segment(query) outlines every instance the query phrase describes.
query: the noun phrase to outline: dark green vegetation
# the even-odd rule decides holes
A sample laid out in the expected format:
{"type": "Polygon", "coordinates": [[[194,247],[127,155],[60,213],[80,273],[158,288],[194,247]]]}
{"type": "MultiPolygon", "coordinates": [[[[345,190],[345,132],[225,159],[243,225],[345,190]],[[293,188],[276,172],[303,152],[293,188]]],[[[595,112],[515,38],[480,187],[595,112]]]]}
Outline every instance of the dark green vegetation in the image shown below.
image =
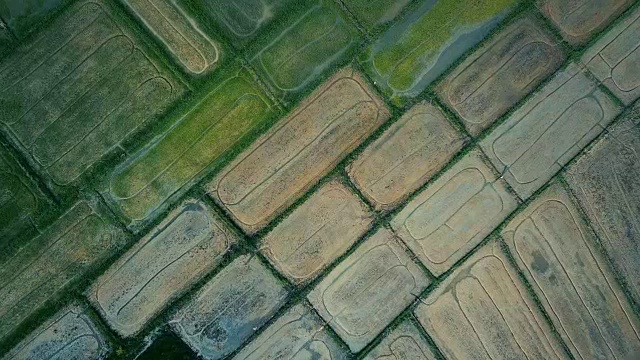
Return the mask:
{"type": "Polygon", "coordinates": [[[132,155],[130,159],[116,169],[109,183],[108,194],[120,207],[125,216],[134,221],[143,221],[168,198],[188,184],[192,184],[201,179],[223,154],[233,149],[234,145],[262,129],[264,125],[274,114],[274,104],[260,87],[246,68],[230,68],[225,77],[221,77],[217,86],[188,112],[181,117],[164,133],[155,138],[151,143],[132,155]]]}
{"type": "Polygon", "coordinates": [[[191,351],[187,345],[176,336],[171,333],[164,333],[154,339],[150,346],[143,351],[137,358],[139,360],[155,360],[159,359],[168,360],[194,360],[198,357],[191,351]]]}
{"type": "Polygon", "coordinates": [[[402,10],[406,5],[410,3],[410,0],[348,0],[343,2],[347,9],[353,13],[358,21],[368,30],[371,31],[391,22],[402,10]]]}
{"type": "Polygon", "coordinates": [[[0,18],[15,37],[22,39],[37,28],[41,24],[53,16],[58,11],[67,4],[71,3],[71,0],[0,0],[0,18]]]}
{"type": "Polygon", "coordinates": [[[135,38],[122,28],[105,5],[89,2],[74,6],[51,24],[52,31],[45,32],[19,48],[0,65],[0,82],[5,84],[0,91],[0,122],[7,131],[10,137],[37,170],[47,175],[46,179],[53,186],[65,186],[75,181],[89,168],[104,156],[118,150],[122,141],[128,136],[147,126],[169,103],[180,95],[183,86],[167,74],[159,71],[157,65],[137,46],[135,38]]]}
{"type": "Polygon", "coordinates": [[[0,144],[0,239],[4,239],[0,244],[0,263],[5,261],[22,247],[22,243],[37,234],[47,217],[51,217],[52,205],[50,201],[21,165],[17,161],[8,149],[0,144]]]}
{"type": "Polygon", "coordinates": [[[206,26],[212,26],[216,29],[210,32],[217,35],[221,33],[229,39],[233,46],[239,49],[245,46],[249,42],[260,35],[262,29],[286,13],[288,4],[295,2],[292,0],[178,0],[179,4],[190,10],[197,16],[201,18],[200,22],[206,26]]]}
{"type": "Polygon", "coordinates": [[[313,84],[317,84],[319,76],[348,57],[359,44],[361,36],[342,10],[330,0],[306,0],[299,3],[281,19],[279,23],[266,28],[260,38],[252,43],[247,50],[250,62],[267,81],[276,95],[286,102],[313,84]]]}
{"type": "Polygon", "coordinates": [[[117,227],[111,224],[109,218],[100,213],[105,209],[99,209],[99,205],[81,201],[64,214],[54,223],[27,244],[16,254],[2,263],[0,273],[0,337],[3,341],[19,324],[40,309],[49,301],[62,295],[63,291],[72,283],[80,281],[85,274],[123,247],[127,238],[117,227]]]}

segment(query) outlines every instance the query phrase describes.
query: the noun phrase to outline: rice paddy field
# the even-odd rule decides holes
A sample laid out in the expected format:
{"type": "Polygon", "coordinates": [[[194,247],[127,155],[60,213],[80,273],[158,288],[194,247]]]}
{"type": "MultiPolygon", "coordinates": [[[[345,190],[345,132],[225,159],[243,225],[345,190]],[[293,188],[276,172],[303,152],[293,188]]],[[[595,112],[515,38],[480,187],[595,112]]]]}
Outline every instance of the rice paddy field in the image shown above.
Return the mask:
{"type": "Polygon", "coordinates": [[[640,359],[640,2],[630,0],[27,0],[0,0],[0,359],[209,359],[640,359]]]}

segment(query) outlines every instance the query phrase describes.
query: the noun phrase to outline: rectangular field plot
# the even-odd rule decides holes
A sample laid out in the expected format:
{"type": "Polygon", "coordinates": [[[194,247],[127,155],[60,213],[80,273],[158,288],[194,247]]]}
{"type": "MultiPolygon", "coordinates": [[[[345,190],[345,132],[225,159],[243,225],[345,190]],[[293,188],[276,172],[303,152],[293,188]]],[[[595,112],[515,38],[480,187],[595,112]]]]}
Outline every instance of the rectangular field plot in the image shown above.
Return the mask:
{"type": "Polygon", "coordinates": [[[89,167],[107,154],[118,150],[122,140],[144,127],[182,91],[181,85],[159,70],[138,46],[135,39],[122,29],[101,2],[80,2],[68,9],[45,30],[0,63],[0,124],[6,127],[20,148],[41,171],[46,172],[56,185],[66,185],[74,181],[89,167]]]}
{"type": "MultiPolygon", "coordinates": [[[[588,154],[578,160],[567,172],[566,178],[590,220],[592,226],[599,237],[599,241],[613,261],[614,267],[624,280],[636,303],[640,304],[640,250],[640,207],[636,199],[640,199],[640,127],[640,117],[629,116],[609,130],[608,134],[595,145],[588,154]]],[[[636,111],[640,111],[640,106],[636,106],[636,111]]]]}
{"type": "Polygon", "coordinates": [[[322,317],[349,346],[352,352],[359,352],[371,341],[397,316],[416,299],[429,283],[429,281],[418,265],[414,263],[390,231],[382,228],[362,244],[326,276],[308,295],[308,299],[322,317]]]}
{"type": "Polygon", "coordinates": [[[507,360],[520,359],[567,359],[566,355],[536,306],[529,296],[516,271],[510,265],[494,239],[466,261],[462,266],[458,268],[416,307],[415,315],[447,359],[503,359],[507,360]]]}
{"type": "Polygon", "coordinates": [[[550,34],[542,29],[532,17],[525,17],[508,26],[464,61],[438,85],[438,93],[441,99],[461,117],[467,130],[475,136],[490,125],[556,70],[564,60],[565,56],[550,34]]]}
{"type": "Polygon", "coordinates": [[[345,360],[349,358],[347,352],[328,334],[322,321],[306,302],[302,302],[289,310],[272,324],[232,359],[237,360],[289,359],[320,359],[345,360]]]}
{"type": "Polygon", "coordinates": [[[443,167],[465,143],[466,137],[458,133],[450,124],[442,112],[433,105],[424,102],[416,105],[407,112],[375,141],[369,145],[347,169],[350,177],[359,190],[378,208],[389,209],[401,202],[408,194],[421,186],[443,167]]]}
{"type": "Polygon", "coordinates": [[[583,359],[632,359],[640,355],[640,328],[637,318],[595,246],[593,237],[567,194],[557,183],[546,190],[509,224],[502,233],[516,262],[530,283],[556,328],[575,357],[583,359]]]}
{"type": "Polygon", "coordinates": [[[586,51],[581,60],[591,72],[621,100],[628,106],[640,96],[640,7],[608,32],[586,51]]]}
{"type": "Polygon", "coordinates": [[[111,350],[104,337],[82,307],[73,305],[60,311],[33,332],[2,358],[4,360],[68,359],[97,360],[105,359],[111,350]]]}
{"type": "Polygon", "coordinates": [[[254,233],[266,225],[310,188],[389,117],[389,112],[381,101],[367,86],[359,74],[348,68],[338,72],[304,101],[287,117],[281,120],[218,174],[206,188],[216,202],[228,211],[235,222],[247,232],[254,233]]]}
{"type": "Polygon", "coordinates": [[[392,219],[391,224],[396,233],[435,276],[441,275],[483,240],[517,207],[517,200],[507,191],[503,180],[498,178],[491,167],[487,165],[480,151],[473,150],[449,169],[439,178],[431,184],[392,219]]]}
{"type": "Polygon", "coordinates": [[[133,222],[138,222],[147,218],[171,196],[186,190],[189,186],[201,179],[215,165],[220,157],[232,150],[237,143],[250,137],[266,123],[277,112],[271,101],[246,68],[233,67],[216,83],[216,87],[185,114],[175,121],[169,129],[137,152],[115,170],[111,177],[107,192],[109,197],[117,204],[124,215],[133,222]]]}
{"type": "Polygon", "coordinates": [[[509,12],[517,0],[481,0],[469,2],[456,0],[426,0],[419,8],[393,25],[360,56],[360,61],[377,85],[396,102],[401,102],[405,99],[415,97],[437,78],[464,53],[478,43],[491,32],[509,12]]]}
{"type": "Polygon", "coordinates": [[[101,276],[97,280],[88,292],[88,297],[113,329],[123,336],[130,336],[136,334],[167,305],[220,263],[224,254],[237,240],[221,219],[202,203],[190,199],[168,215],[166,219],[126,253],[101,276]]]}
{"type": "Polygon", "coordinates": [[[25,171],[4,146],[0,145],[0,264],[22,246],[22,241],[30,239],[38,233],[40,227],[47,216],[46,212],[51,210],[51,203],[25,171]]]}
{"type": "Polygon", "coordinates": [[[294,283],[300,285],[315,278],[323,269],[347,251],[366,231],[373,221],[373,216],[367,209],[364,203],[346,187],[337,180],[333,180],[323,186],[264,237],[260,245],[260,250],[281,273],[294,283]]]}
{"type": "Polygon", "coordinates": [[[194,6],[196,11],[206,14],[232,42],[232,46],[243,47],[250,41],[260,34],[261,30],[271,23],[275,19],[284,13],[288,4],[293,2],[293,0],[185,0],[194,6]]]}
{"type": "Polygon", "coordinates": [[[593,35],[604,28],[630,5],[635,1],[631,0],[601,0],[597,1],[589,0],[575,0],[571,1],[563,0],[537,0],[539,8],[559,30],[567,41],[575,45],[582,45],[588,41],[593,35]]]}
{"type": "Polygon", "coordinates": [[[370,351],[364,359],[367,360],[393,360],[408,359],[415,360],[436,360],[435,356],[424,339],[417,327],[412,322],[405,320],[396,328],[392,331],[377,345],[370,351]]]}
{"type": "Polygon", "coordinates": [[[127,4],[150,30],[153,34],[161,40],[165,46],[186,71],[194,75],[200,75],[212,70],[216,65],[221,57],[220,46],[201,31],[193,20],[176,4],[176,0],[123,0],[127,4]]]}
{"type": "Polygon", "coordinates": [[[78,203],[53,224],[32,240],[19,252],[6,261],[0,268],[0,340],[17,327],[28,317],[37,311],[48,301],[62,294],[65,288],[80,278],[124,245],[126,238],[124,234],[112,225],[87,202],[82,201],[78,203]]]}
{"type": "Polygon", "coordinates": [[[307,86],[319,80],[319,76],[326,70],[333,66],[358,45],[360,39],[357,31],[333,1],[327,0],[305,0],[305,6],[298,5],[298,11],[288,13],[286,18],[281,18],[277,27],[272,27],[261,35],[258,41],[251,44],[248,50],[251,63],[273,88],[274,92],[286,102],[292,96],[304,90],[307,86]]]}
{"type": "Polygon", "coordinates": [[[4,22],[5,24],[17,38],[21,39],[25,37],[31,32],[40,30],[43,22],[50,16],[72,0],[0,0],[0,22],[4,22]]]}
{"type": "Polygon", "coordinates": [[[345,6],[351,11],[367,30],[372,30],[393,20],[411,0],[350,0],[344,2],[345,6]]]}
{"type": "Polygon", "coordinates": [[[578,66],[572,63],[564,70],[557,73],[553,79],[486,137],[481,141],[480,145],[497,169],[505,172],[504,177],[507,181],[522,198],[526,199],[541,186],[545,183],[586,145],[597,136],[618,113],[620,109],[578,66]]]}
{"type": "Polygon", "coordinates": [[[237,258],[204,286],[186,306],[177,312],[170,323],[175,332],[201,356],[208,360],[222,359],[240,347],[248,337],[268,321],[283,304],[288,294],[280,283],[260,261],[255,255],[244,255],[237,258]]]}

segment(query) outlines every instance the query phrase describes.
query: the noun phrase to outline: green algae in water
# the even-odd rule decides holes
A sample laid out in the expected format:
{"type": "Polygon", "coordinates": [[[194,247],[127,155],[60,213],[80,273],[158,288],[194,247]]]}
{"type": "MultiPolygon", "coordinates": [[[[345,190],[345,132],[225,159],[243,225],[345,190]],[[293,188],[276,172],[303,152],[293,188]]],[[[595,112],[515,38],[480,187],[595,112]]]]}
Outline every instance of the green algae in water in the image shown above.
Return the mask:
{"type": "Polygon", "coordinates": [[[378,86],[398,103],[398,97],[415,97],[468,50],[477,44],[484,38],[505,18],[509,11],[517,2],[516,0],[482,0],[471,2],[463,2],[455,0],[426,0],[419,9],[393,26],[361,56],[360,60],[378,86]]]}

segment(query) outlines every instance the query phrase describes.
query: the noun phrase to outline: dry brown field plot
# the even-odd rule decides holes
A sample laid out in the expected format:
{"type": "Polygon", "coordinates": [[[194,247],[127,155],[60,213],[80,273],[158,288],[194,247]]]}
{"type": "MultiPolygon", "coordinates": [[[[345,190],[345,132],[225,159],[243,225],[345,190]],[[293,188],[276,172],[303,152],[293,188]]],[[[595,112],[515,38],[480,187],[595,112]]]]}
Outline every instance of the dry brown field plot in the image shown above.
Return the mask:
{"type": "Polygon", "coordinates": [[[353,182],[376,207],[382,209],[390,209],[406,198],[409,193],[415,190],[427,181],[449,161],[457,151],[463,147],[467,139],[452,127],[442,112],[436,107],[427,103],[419,103],[410,109],[379,138],[365,149],[354,162],[350,164],[347,170],[353,182]]]}
{"type": "Polygon", "coordinates": [[[480,145],[497,169],[505,172],[504,177],[507,181],[522,198],[527,198],[546,182],[610,123],[620,110],[619,106],[605,93],[575,64],[571,63],[565,70],[559,71],[549,83],[512,114],[508,119],[481,141],[480,145]]]}
{"type": "Polygon", "coordinates": [[[601,30],[613,20],[617,16],[633,3],[633,0],[601,0],[597,1],[585,0],[576,0],[572,1],[562,0],[537,0],[540,9],[561,32],[565,40],[575,45],[582,45],[586,43],[594,33],[601,30]]]}
{"type": "Polygon", "coordinates": [[[453,166],[409,203],[391,221],[391,226],[397,234],[418,257],[433,274],[439,275],[445,272],[493,231],[517,206],[517,200],[506,190],[504,181],[495,174],[480,151],[474,149],[453,166]]]}
{"type": "Polygon", "coordinates": [[[637,201],[640,197],[640,118],[638,114],[640,107],[636,105],[633,112],[609,130],[608,134],[593,147],[586,156],[578,160],[567,173],[567,180],[589,218],[591,224],[599,237],[599,241],[613,261],[614,267],[623,278],[636,303],[640,304],[640,264],[638,260],[640,256],[640,209],[637,201]]]}
{"type": "Polygon", "coordinates": [[[277,124],[221,171],[207,187],[207,191],[218,204],[225,208],[240,227],[248,233],[255,233],[273,219],[341,161],[351,151],[390,116],[384,104],[369,88],[359,74],[348,67],[340,71],[314,92],[285,118],[280,120],[277,124]]]}
{"type": "Polygon", "coordinates": [[[421,302],[415,310],[415,315],[447,358],[468,359],[475,357],[499,359],[561,359],[565,357],[560,345],[542,315],[528,295],[526,288],[499,248],[498,243],[494,239],[470,258],[421,302]]]}
{"type": "Polygon", "coordinates": [[[287,294],[283,286],[255,256],[244,255],[237,258],[210,281],[196,294],[194,299],[177,313],[171,321],[171,325],[176,333],[200,355],[206,359],[221,359],[237,349],[257,329],[261,327],[283,304],[287,294]]]}
{"type": "Polygon", "coordinates": [[[7,360],[32,359],[82,359],[86,360],[103,359],[110,353],[111,349],[91,318],[86,314],[85,309],[77,305],[72,305],[60,311],[42,325],[19,344],[2,359],[7,360]]]}
{"type": "Polygon", "coordinates": [[[17,251],[22,246],[20,242],[36,235],[43,224],[45,216],[44,212],[51,207],[50,203],[24,168],[19,164],[6,147],[0,145],[0,240],[0,263],[17,251]]]}
{"type": "Polygon", "coordinates": [[[131,336],[137,333],[168,304],[219,264],[223,256],[237,240],[223,222],[205,205],[198,201],[191,200],[184,203],[170,214],[148,235],[142,239],[98,278],[88,292],[88,297],[114,330],[123,336],[131,336]]]}
{"type": "Polygon", "coordinates": [[[220,46],[203,33],[195,22],[176,4],[176,0],[123,0],[135,13],[154,35],[158,37],[185,70],[194,75],[201,75],[215,68],[221,57],[220,46]]]}
{"type": "Polygon", "coordinates": [[[118,149],[122,140],[147,125],[154,115],[163,110],[182,90],[182,85],[160,70],[157,66],[138,45],[135,37],[122,27],[110,13],[106,6],[98,2],[89,1],[77,3],[51,24],[49,30],[33,38],[0,63],[0,83],[5,84],[0,91],[0,124],[7,128],[23,152],[58,185],[66,185],[74,181],[88,168],[105,155],[118,149]]]}
{"type": "Polygon", "coordinates": [[[640,95],[640,9],[636,9],[632,14],[624,19],[594,44],[582,57],[582,61],[590,71],[620,99],[627,105],[633,103],[640,95]]]}
{"type": "Polygon", "coordinates": [[[475,136],[485,129],[560,67],[565,58],[562,48],[556,44],[551,35],[541,27],[537,21],[531,17],[525,17],[508,26],[464,61],[438,85],[438,94],[446,104],[453,108],[463,121],[468,131],[475,136]]]}
{"type": "Polygon", "coordinates": [[[405,359],[428,360],[436,360],[436,357],[428,346],[422,335],[416,326],[406,319],[395,329],[391,332],[373,349],[368,354],[365,359],[370,360],[405,359]]]}
{"type": "Polygon", "coordinates": [[[261,240],[260,247],[261,252],[266,256],[276,269],[293,283],[300,285],[312,280],[330,264],[349,249],[366,231],[373,221],[373,217],[366,207],[364,203],[347,188],[337,180],[332,180],[319,188],[317,192],[308,199],[261,240]]]}
{"type": "Polygon", "coordinates": [[[327,275],[313,290],[308,296],[310,302],[322,317],[348,345],[353,352],[358,352],[388,325],[406,307],[414,301],[429,283],[427,277],[408,255],[391,232],[382,228],[360,246],[327,275]]]}
{"type": "Polygon", "coordinates": [[[265,331],[233,358],[235,360],[256,360],[281,358],[288,359],[304,359],[313,358],[339,360],[348,359],[348,355],[332,337],[328,335],[320,318],[307,304],[303,302],[293,307],[272,324],[265,331]]]}
{"type": "Polygon", "coordinates": [[[518,265],[540,299],[544,308],[551,318],[555,326],[576,358],[594,359],[633,358],[640,353],[640,325],[633,312],[603,259],[594,250],[594,239],[565,191],[557,183],[546,190],[508,225],[502,233],[518,265]]]}

